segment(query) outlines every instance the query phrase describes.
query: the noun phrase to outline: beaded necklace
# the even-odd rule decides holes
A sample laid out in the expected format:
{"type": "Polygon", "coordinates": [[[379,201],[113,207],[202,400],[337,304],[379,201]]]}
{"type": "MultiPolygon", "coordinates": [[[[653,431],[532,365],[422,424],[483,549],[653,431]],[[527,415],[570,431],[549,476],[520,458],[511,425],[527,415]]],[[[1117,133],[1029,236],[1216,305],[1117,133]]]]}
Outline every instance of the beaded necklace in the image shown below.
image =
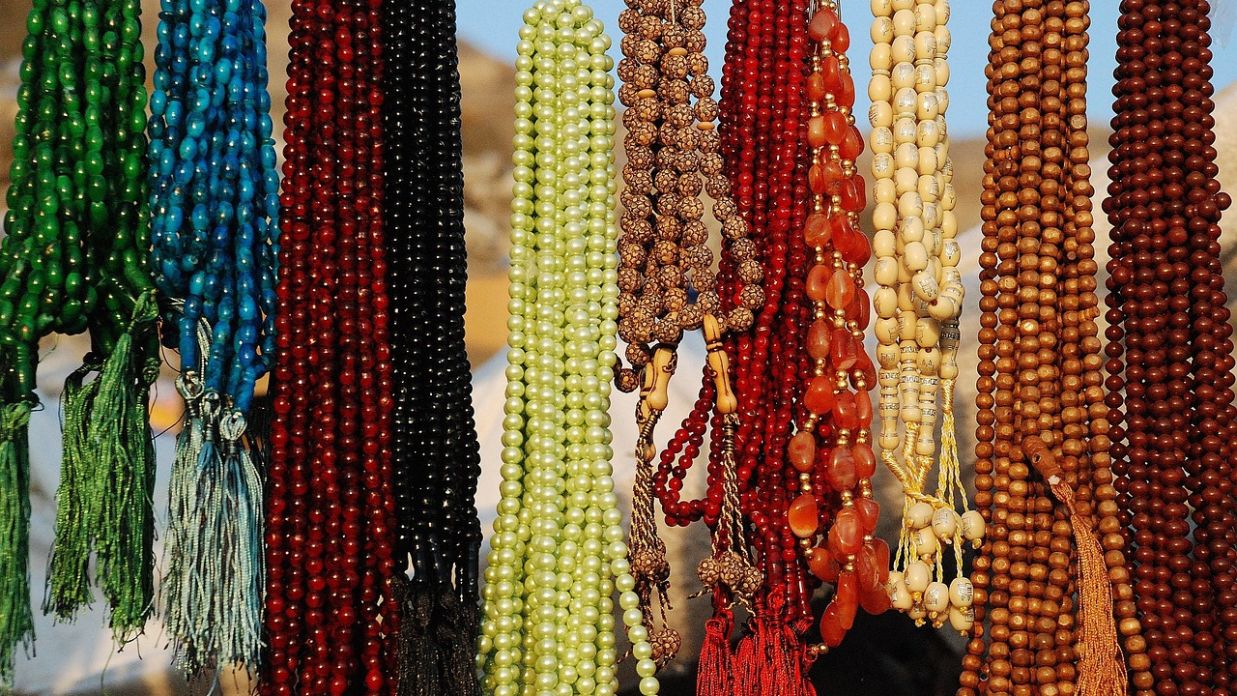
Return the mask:
{"type": "Polygon", "coordinates": [[[875,278],[880,287],[874,299],[880,365],[881,459],[904,487],[904,518],[890,592],[894,605],[921,623],[928,619],[938,628],[948,620],[962,633],[970,630],[971,585],[962,575],[962,541],[979,545],[984,523],[979,513],[968,510],[960,473],[954,428],[953,399],[960,336],[958,325],[965,293],[957,267],[961,257],[954,206],[955,200],[945,118],[948,105],[949,4],[946,0],[881,0],[873,4],[870,98],[873,158],[875,278]],[[936,428],[939,390],[942,415],[938,479],[935,493],[926,490],[928,474],[937,463],[936,428]],[[946,587],[942,550],[952,545],[958,577],[946,587]]]}
{"type": "Polygon", "coordinates": [[[137,0],[111,0],[89,4],[36,2],[28,15],[4,238],[0,247],[0,475],[4,491],[0,501],[0,681],[9,679],[16,645],[33,639],[27,572],[29,499],[27,427],[31,411],[39,406],[34,384],[39,340],[48,334],[90,332],[92,346],[83,366],[67,379],[64,395],[64,449],[54,543],[44,610],[66,620],[92,601],[90,563],[110,609],[109,622],[118,639],[128,639],[143,627],[151,607],[154,461],[147,419],[147,393],[158,372],[155,298],[144,253],[145,187],[145,94],[140,37],[140,6],[137,0]]]}
{"type": "Polygon", "coordinates": [[[396,503],[391,459],[393,387],[382,219],[382,61],[378,6],[366,0],[334,0],[293,6],[281,231],[280,269],[276,323],[278,349],[272,382],[274,412],[267,491],[267,571],[262,694],[392,693],[396,671],[394,641],[400,626],[395,591],[396,503]]]}
{"type": "MultiPolygon", "coordinates": [[[[739,515],[734,442],[739,423],[728,358],[721,340],[749,329],[762,302],[761,269],[746,224],[730,194],[714,122],[719,113],[704,51],[706,18],[700,0],[629,0],[618,22],[623,33],[619,99],[624,105],[626,163],[619,273],[619,329],[631,367],[620,370],[618,384],[625,392],[641,387],[637,414],[640,436],[636,445],[637,475],[631,529],[632,565],[646,625],[655,626],[654,605],[659,605],[663,624],[667,610],[670,573],[663,542],[657,535],[654,514],[654,431],[667,400],[667,386],[675,371],[677,346],[686,331],[702,329],[709,353],[702,399],[711,404],[714,424],[713,452],[717,458],[708,502],[703,507],[713,527],[713,553],[698,568],[709,591],[750,597],[762,579],[745,552],[739,515]],[[723,298],[712,262],[701,191],[714,199],[713,214],[722,227],[723,255],[729,255],[741,288],[723,298]]],[[[654,659],[661,665],[673,657],[681,643],[677,632],[665,626],[653,632],[654,659]]],[[[677,440],[695,439],[691,452],[699,447],[708,418],[697,409],[677,440]]]]}
{"type": "Polygon", "coordinates": [[[399,693],[466,695],[479,693],[475,670],[475,652],[479,619],[477,568],[480,534],[473,498],[480,465],[471,394],[471,376],[464,339],[465,286],[467,275],[463,220],[464,210],[459,91],[454,0],[411,2],[392,0],[383,4],[384,72],[383,92],[384,172],[384,225],[389,242],[388,289],[390,296],[395,398],[393,415],[395,488],[400,559],[410,558],[413,575],[402,604],[399,693]]]}
{"type": "Polygon", "coordinates": [[[1121,633],[1137,693],[1230,693],[1237,684],[1237,661],[1230,646],[1237,627],[1234,591],[1235,504],[1231,485],[1234,430],[1232,332],[1222,274],[1219,219],[1232,200],[1220,187],[1217,179],[1208,2],[1123,2],[1119,27],[1109,195],[1104,207],[1112,224],[1106,346],[1113,463],[1124,531],[1132,546],[1133,598],[1118,605],[1121,633]]]}
{"type": "Polygon", "coordinates": [[[812,208],[801,233],[810,253],[804,290],[810,305],[805,343],[811,375],[802,387],[796,433],[787,447],[787,457],[798,478],[800,493],[790,507],[790,523],[808,567],[818,581],[834,584],[834,593],[819,622],[822,644],[809,646],[809,659],[839,646],[855,620],[859,606],[876,615],[890,608],[889,598],[884,590],[890,554],[886,543],[874,537],[879,516],[871,481],[878,463],[871,446],[873,411],[869,393],[877,378],[875,367],[863,346],[863,336],[871,318],[871,302],[863,286],[863,270],[873,251],[859,227],[859,216],[867,204],[865,182],[855,165],[864,145],[852,111],[855,93],[846,52],[851,44],[848,29],[840,19],[838,3],[823,2],[816,6],[807,29],[813,52],[805,94],[810,107],[806,138],[813,154],[808,175],[812,208]],[[797,520],[803,509],[819,510],[817,519],[797,520]]]}
{"type": "Polygon", "coordinates": [[[611,43],[589,8],[575,0],[541,0],[524,14],[516,64],[516,111],[507,376],[500,497],[485,577],[483,626],[480,647],[484,692],[496,696],[539,693],[615,694],[617,687],[613,599],[616,588],[643,695],[658,693],[653,652],[627,554],[613,483],[608,408],[614,374],[618,305],[613,145],[614,123],[612,60],[605,54],[611,43]]]}
{"type": "Polygon", "coordinates": [[[976,617],[958,694],[1036,692],[1124,695],[1127,673],[1120,656],[1113,609],[1122,620],[1131,617],[1130,592],[1109,469],[1107,411],[1103,399],[1095,272],[1085,110],[1087,2],[1080,0],[1037,7],[1010,0],[996,5],[988,74],[991,113],[984,184],[979,357],[976,502],[990,529],[973,569],[976,617]]]}
{"type": "Polygon", "coordinates": [[[168,564],[164,587],[164,618],[183,664],[191,673],[212,665],[256,666],[260,652],[262,595],[262,483],[246,433],[256,380],[265,374],[273,351],[278,185],[266,87],[265,10],[260,1],[197,3],[183,1],[164,4],[160,22],[151,120],[152,256],[160,291],[175,304],[164,312],[168,343],[180,351],[183,371],[176,384],[187,405],[187,421],[180,434],[173,471],[167,548],[168,564]]]}

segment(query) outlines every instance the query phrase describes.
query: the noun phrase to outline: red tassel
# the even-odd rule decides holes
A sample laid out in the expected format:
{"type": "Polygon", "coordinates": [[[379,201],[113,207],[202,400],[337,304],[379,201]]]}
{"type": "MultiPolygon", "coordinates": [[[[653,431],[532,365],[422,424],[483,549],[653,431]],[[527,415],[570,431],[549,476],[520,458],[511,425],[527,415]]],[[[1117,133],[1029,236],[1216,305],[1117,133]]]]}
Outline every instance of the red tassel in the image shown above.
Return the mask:
{"type": "Polygon", "coordinates": [[[729,638],[732,627],[732,613],[724,608],[706,622],[704,639],[701,648],[697,673],[696,696],[732,696],[734,679],[735,659],[730,647],[729,638]]]}
{"type": "Polygon", "coordinates": [[[806,674],[808,664],[806,647],[790,626],[780,619],[755,619],[752,632],[741,640],[735,658],[735,681],[734,696],[817,696],[806,674]]]}

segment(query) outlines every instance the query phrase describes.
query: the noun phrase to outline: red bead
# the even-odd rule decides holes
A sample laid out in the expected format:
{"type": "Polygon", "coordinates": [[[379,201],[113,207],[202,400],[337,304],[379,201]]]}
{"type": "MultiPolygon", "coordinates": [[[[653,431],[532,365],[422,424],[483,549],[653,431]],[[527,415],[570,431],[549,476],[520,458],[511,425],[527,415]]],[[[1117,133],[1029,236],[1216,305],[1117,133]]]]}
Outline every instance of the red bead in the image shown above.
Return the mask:
{"type": "Polygon", "coordinates": [[[807,348],[809,356],[816,360],[823,360],[829,358],[832,333],[832,326],[826,321],[822,319],[815,319],[809,328],[807,339],[807,348]]]}
{"type": "Polygon", "coordinates": [[[855,565],[855,574],[858,579],[860,588],[864,593],[880,587],[880,570],[877,564],[876,553],[872,544],[868,543],[856,554],[855,565]]]}
{"type": "MultiPolygon", "coordinates": [[[[855,300],[855,283],[849,272],[844,268],[836,268],[831,275],[825,294],[825,298],[828,305],[835,310],[844,310],[855,300]]],[[[811,279],[809,275],[809,284],[811,279]]]]}
{"type": "Polygon", "coordinates": [[[804,402],[809,411],[817,415],[823,415],[829,413],[833,408],[835,397],[833,382],[828,376],[812,377],[809,383],[804,402]]]}
{"type": "Polygon", "coordinates": [[[792,502],[788,511],[788,523],[792,532],[799,538],[810,538],[814,536],[819,527],[819,511],[815,497],[810,493],[803,493],[792,502]]]}
{"type": "Polygon", "coordinates": [[[858,512],[864,533],[871,534],[875,532],[879,519],[880,510],[879,505],[875,500],[865,497],[860,497],[855,500],[855,508],[858,512]]]}
{"type": "Polygon", "coordinates": [[[839,606],[839,621],[842,627],[847,630],[853,627],[853,623],[858,610],[859,598],[859,582],[854,572],[844,571],[839,576],[833,602],[839,606]]]}
{"type": "MultiPolygon", "coordinates": [[[[847,138],[848,132],[851,127],[846,118],[840,111],[833,110],[825,113],[819,117],[823,120],[822,133],[827,144],[841,146],[847,138]]],[[[847,158],[843,154],[843,160],[847,158]]]]}
{"type": "Polygon", "coordinates": [[[841,184],[840,190],[841,200],[841,204],[844,210],[855,213],[863,211],[866,206],[866,191],[862,177],[857,174],[853,176],[845,179],[841,184]]]}
{"type": "Polygon", "coordinates": [[[818,102],[822,102],[827,94],[826,87],[823,76],[818,72],[813,72],[806,80],[805,93],[809,101],[818,102]]]}
{"type": "Polygon", "coordinates": [[[808,564],[812,574],[822,581],[831,583],[836,581],[841,568],[827,548],[818,546],[811,549],[808,553],[808,564]]]}
{"type": "Polygon", "coordinates": [[[804,230],[804,239],[807,246],[814,248],[822,248],[827,246],[831,241],[833,230],[829,217],[821,213],[813,213],[806,218],[804,230]]]}
{"type": "Polygon", "coordinates": [[[826,301],[831,283],[834,269],[830,266],[823,264],[817,264],[811,268],[808,274],[805,290],[808,297],[815,302],[822,302],[826,301]]]}
{"type": "Polygon", "coordinates": [[[788,444],[787,451],[788,459],[797,471],[807,473],[813,470],[815,462],[816,446],[815,437],[811,432],[801,431],[791,438],[788,444]]]}
{"type": "Polygon", "coordinates": [[[852,489],[856,484],[858,480],[855,473],[855,463],[849,448],[840,446],[834,448],[830,455],[829,464],[827,470],[827,479],[833,490],[840,492],[852,489]]]}
{"type": "Polygon", "coordinates": [[[816,148],[825,147],[830,141],[826,129],[827,126],[825,116],[819,115],[808,120],[807,139],[808,143],[811,147],[816,148]]]}
{"type": "Polygon", "coordinates": [[[822,60],[819,72],[825,90],[829,93],[837,95],[843,87],[842,73],[840,63],[837,57],[833,55],[829,55],[822,60]]]}
{"type": "Polygon", "coordinates": [[[842,391],[837,394],[833,411],[834,421],[837,427],[852,430],[857,429],[860,424],[857,414],[857,406],[854,394],[848,391],[842,391]]]}
{"type": "Polygon", "coordinates": [[[857,512],[853,507],[844,507],[838,513],[828,535],[829,548],[834,557],[847,557],[856,553],[863,544],[863,534],[862,525],[857,512]]]}
{"type": "Polygon", "coordinates": [[[834,36],[837,28],[841,23],[836,13],[830,8],[820,8],[811,18],[808,27],[808,35],[815,42],[819,43],[834,36]]]}
{"type": "MultiPolygon", "coordinates": [[[[856,474],[861,479],[870,479],[875,475],[877,466],[876,457],[870,445],[866,443],[856,443],[851,448],[856,464],[856,474]]],[[[870,398],[865,392],[856,396],[857,402],[862,402],[866,397],[868,400],[868,414],[870,417],[870,398]]],[[[863,421],[863,427],[870,425],[870,421],[863,421]]]]}
{"type": "Polygon", "coordinates": [[[855,339],[848,329],[844,327],[833,327],[831,338],[830,358],[833,368],[839,371],[849,370],[857,361],[859,352],[855,339]]]}
{"type": "Polygon", "coordinates": [[[831,35],[832,48],[839,53],[844,53],[848,51],[851,45],[851,40],[848,28],[844,23],[838,22],[831,35]]]}
{"type": "MultiPolygon", "coordinates": [[[[845,262],[861,267],[866,265],[871,256],[872,251],[870,242],[864,234],[855,228],[848,216],[835,216],[832,222],[832,236],[835,246],[845,262]]],[[[859,184],[862,188],[862,179],[859,184]]]]}
{"type": "Polygon", "coordinates": [[[820,629],[824,643],[830,648],[834,648],[840,645],[845,635],[846,631],[842,624],[840,612],[841,611],[836,602],[831,602],[822,616],[820,624],[820,629]]]}
{"type": "Polygon", "coordinates": [[[855,161],[862,153],[864,149],[864,140],[857,127],[847,124],[844,134],[839,141],[835,142],[839,147],[838,153],[841,158],[848,161],[855,161]]]}
{"type": "Polygon", "coordinates": [[[882,584],[872,590],[861,593],[860,599],[860,603],[865,612],[871,615],[879,615],[891,609],[891,598],[882,584]]]}

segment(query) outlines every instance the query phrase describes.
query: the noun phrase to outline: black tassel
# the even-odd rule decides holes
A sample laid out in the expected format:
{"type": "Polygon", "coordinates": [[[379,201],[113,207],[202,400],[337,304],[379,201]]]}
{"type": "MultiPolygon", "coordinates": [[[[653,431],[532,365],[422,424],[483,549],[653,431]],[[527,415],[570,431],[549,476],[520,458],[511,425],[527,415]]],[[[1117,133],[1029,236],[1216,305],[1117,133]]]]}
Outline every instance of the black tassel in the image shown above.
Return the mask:
{"type": "Polygon", "coordinates": [[[398,645],[398,696],[441,696],[442,692],[439,688],[442,678],[439,651],[431,628],[434,618],[435,605],[434,594],[426,581],[418,579],[410,581],[401,576],[396,579],[398,595],[402,595],[398,645]]]}
{"type": "Polygon", "coordinates": [[[441,694],[455,696],[480,696],[481,692],[476,669],[476,641],[480,614],[478,606],[474,602],[462,603],[449,583],[439,586],[437,610],[434,625],[440,652],[439,656],[442,673],[441,694]]]}

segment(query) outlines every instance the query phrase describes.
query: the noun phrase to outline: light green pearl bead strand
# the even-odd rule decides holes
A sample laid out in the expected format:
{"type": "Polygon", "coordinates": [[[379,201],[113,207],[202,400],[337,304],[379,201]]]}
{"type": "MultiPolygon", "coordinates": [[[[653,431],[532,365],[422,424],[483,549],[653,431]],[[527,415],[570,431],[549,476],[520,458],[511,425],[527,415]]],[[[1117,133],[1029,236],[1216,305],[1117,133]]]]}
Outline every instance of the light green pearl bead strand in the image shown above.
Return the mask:
{"type": "Polygon", "coordinates": [[[501,696],[613,695],[618,691],[613,593],[617,590],[643,693],[658,693],[643,617],[628,611],[637,602],[613,483],[608,408],[617,340],[617,280],[616,173],[612,155],[615,119],[610,41],[590,10],[575,0],[544,0],[526,12],[517,52],[516,124],[509,303],[509,340],[501,497],[486,575],[485,614],[479,657],[486,692],[501,696]]]}

